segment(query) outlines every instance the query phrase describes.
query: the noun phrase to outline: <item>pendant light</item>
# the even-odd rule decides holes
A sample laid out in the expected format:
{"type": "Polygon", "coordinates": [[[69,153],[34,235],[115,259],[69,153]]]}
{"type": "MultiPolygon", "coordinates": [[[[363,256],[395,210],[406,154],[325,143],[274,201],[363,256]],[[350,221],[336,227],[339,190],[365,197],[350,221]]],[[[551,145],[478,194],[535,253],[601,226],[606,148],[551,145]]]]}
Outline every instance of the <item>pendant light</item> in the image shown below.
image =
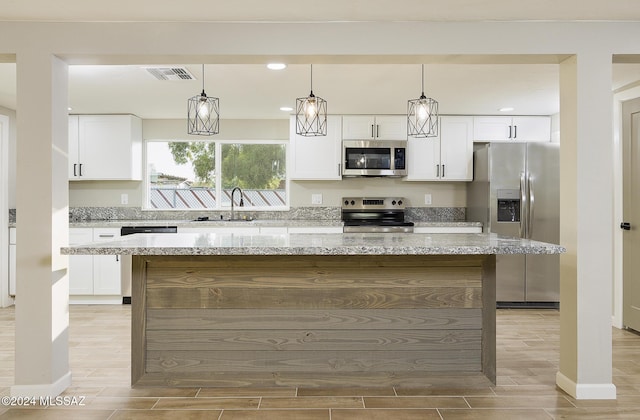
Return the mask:
{"type": "Polygon", "coordinates": [[[311,90],[309,96],[302,98],[297,98],[296,103],[296,134],[303,136],[326,136],[327,132],[327,105],[325,100],[313,94],[312,75],[312,64],[311,67],[311,90]]]}
{"type": "Polygon", "coordinates": [[[408,101],[407,122],[408,136],[420,138],[433,137],[438,137],[438,102],[431,98],[427,98],[424,93],[424,65],[422,65],[422,92],[419,98],[408,101]]]}
{"type": "Polygon", "coordinates": [[[214,135],[219,133],[219,98],[211,97],[207,96],[204,89],[205,79],[204,63],[202,66],[202,84],[203,88],[201,94],[188,99],[188,134],[199,135],[214,135]]]}

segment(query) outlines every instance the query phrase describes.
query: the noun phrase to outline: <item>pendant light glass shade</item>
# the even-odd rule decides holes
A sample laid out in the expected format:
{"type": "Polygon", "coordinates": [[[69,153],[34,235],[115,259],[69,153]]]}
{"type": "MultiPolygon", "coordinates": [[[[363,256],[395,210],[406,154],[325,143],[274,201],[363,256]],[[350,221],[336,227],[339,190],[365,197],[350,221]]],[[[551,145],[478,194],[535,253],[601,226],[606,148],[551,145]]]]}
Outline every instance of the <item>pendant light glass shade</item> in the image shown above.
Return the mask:
{"type": "Polygon", "coordinates": [[[204,89],[204,65],[202,65],[202,72],[203,88],[201,94],[188,99],[188,134],[197,135],[214,135],[219,133],[219,98],[211,97],[207,96],[204,89]]]}
{"type": "Polygon", "coordinates": [[[407,120],[408,136],[420,138],[433,137],[438,137],[438,102],[431,98],[427,98],[424,93],[424,65],[422,65],[422,92],[419,98],[408,101],[407,120]]]}
{"type": "Polygon", "coordinates": [[[308,97],[300,98],[296,98],[296,134],[303,136],[326,136],[327,132],[327,104],[325,100],[313,94],[312,85],[312,64],[311,66],[311,90],[308,97]]]}

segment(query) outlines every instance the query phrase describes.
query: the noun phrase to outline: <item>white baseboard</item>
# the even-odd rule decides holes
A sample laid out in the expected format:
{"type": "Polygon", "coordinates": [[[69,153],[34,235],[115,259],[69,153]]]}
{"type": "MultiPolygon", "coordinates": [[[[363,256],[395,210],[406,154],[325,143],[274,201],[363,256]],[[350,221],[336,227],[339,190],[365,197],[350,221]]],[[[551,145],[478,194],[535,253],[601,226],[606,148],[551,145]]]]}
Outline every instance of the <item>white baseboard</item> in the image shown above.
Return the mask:
{"type": "Polygon", "coordinates": [[[72,305],[76,304],[89,305],[103,304],[108,305],[122,305],[122,296],[118,295],[95,295],[97,296],[89,295],[69,295],[69,304],[72,305]]]}
{"type": "Polygon", "coordinates": [[[612,315],[612,326],[618,329],[623,329],[624,327],[621,316],[619,317],[616,315],[612,315]]]}
{"type": "Polygon", "coordinates": [[[66,374],[53,384],[16,385],[11,386],[11,396],[20,397],[33,397],[37,398],[42,397],[57,397],[71,385],[72,381],[71,371],[66,373],[66,374]]]}
{"type": "Polygon", "coordinates": [[[602,400],[606,399],[611,400],[616,400],[616,388],[614,384],[579,384],[573,381],[560,372],[557,372],[556,377],[556,384],[563,390],[571,396],[577,399],[583,400],[584,399],[602,400]]]}

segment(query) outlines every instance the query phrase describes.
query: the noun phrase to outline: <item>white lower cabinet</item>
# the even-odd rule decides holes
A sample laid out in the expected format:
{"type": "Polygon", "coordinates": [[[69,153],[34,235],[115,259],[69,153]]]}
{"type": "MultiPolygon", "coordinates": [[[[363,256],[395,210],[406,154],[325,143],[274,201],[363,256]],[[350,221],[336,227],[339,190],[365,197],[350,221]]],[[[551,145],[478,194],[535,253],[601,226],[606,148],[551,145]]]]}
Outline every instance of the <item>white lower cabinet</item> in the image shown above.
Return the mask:
{"type": "Polygon", "coordinates": [[[316,226],[314,227],[291,227],[288,229],[288,233],[343,233],[343,226],[316,226]]]}
{"type": "Polygon", "coordinates": [[[188,228],[178,227],[178,233],[197,233],[202,234],[229,233],[233,233],[241,235],[255,235],[260,233],[260,227],[254,226],[248,226],[244,227],[232,226],[224,227],[200,227],[188,228]]]}
{"type": "Polygon", "coordinates": [[[470,233],[482,233],[482,226],[424,226],[422,227],[414,227],[414,233],[426,233],[430,234],[437,233],[451,234],[470,233]]]}
{"type": "MultiPolygon", "coordinates": [[[[93,295],[121,295],[121,260],[119,255],[105,255],[103,256],[93,256],[93,295]]],[[[120,230],[116,228],[93,228],[93,241],[106,241],[116,239],[120,236],[120,230]]]]}
{"type": "MultiPolygon", "coordinates": [[[[93,295],[93,256],[87,255],[69,255],[69,295],[93,295]]],[[[76,245],[93,242],[93,228],[71,228],[69,231],[69,245],[76,245]]]]}
{"type": "MultiPolygon", "coordinates": [[[[80,255],[70,255],[69,260],[69,295],[74,296],[118,296],[118,300],[121,293],[120,257],[111,255],[100,256],[80,255]]],[[[69,232],[69,244],[73,245],[99,241],[111,240],[121,236],[118,228],[71,228],[69,232]]],[[[77,301],[77,303],[84,303],[84,301],[77,301]]]]}
{"type": "Polygon", "coordinates": [[[236,227],[212,227],[190,228],[178,227],[178,233],[198,233],[203,234],[214,233],[235,233],[241,235],[274,234],[299,233],[342,233],[342,226],[312,226],[298,227],[276,226],[256,226],[236,227]]]}
{"type": "Polygon", "coordinates": [[[262,227],[261,225],[260,230],[260,234],[270,234],[274,235],[287,234],[289,229],[285,226],[275,227],[262,227]]]}

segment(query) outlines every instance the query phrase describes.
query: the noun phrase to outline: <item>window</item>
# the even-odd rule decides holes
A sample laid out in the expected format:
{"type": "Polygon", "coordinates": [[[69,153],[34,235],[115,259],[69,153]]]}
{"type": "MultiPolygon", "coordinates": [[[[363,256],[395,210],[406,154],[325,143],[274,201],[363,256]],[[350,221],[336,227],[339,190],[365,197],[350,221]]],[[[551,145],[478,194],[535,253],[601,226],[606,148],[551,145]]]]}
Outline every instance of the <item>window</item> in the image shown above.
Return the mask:
{"type": "MultiPolygon", "coordinates": [[[[177,209],[181,210],[222,209],[230,208],[231,202],[231,192],[234,187],[240,187],[243,192],[244,209],[283,209],[287,207],[286,156],[286,143],[281,141],[243,142],[221,141],[146,141],[147,191],[146,209],[177,209]]],[[[239,205],[240,195],[235,194],[235,206],[239,205]]]]}

